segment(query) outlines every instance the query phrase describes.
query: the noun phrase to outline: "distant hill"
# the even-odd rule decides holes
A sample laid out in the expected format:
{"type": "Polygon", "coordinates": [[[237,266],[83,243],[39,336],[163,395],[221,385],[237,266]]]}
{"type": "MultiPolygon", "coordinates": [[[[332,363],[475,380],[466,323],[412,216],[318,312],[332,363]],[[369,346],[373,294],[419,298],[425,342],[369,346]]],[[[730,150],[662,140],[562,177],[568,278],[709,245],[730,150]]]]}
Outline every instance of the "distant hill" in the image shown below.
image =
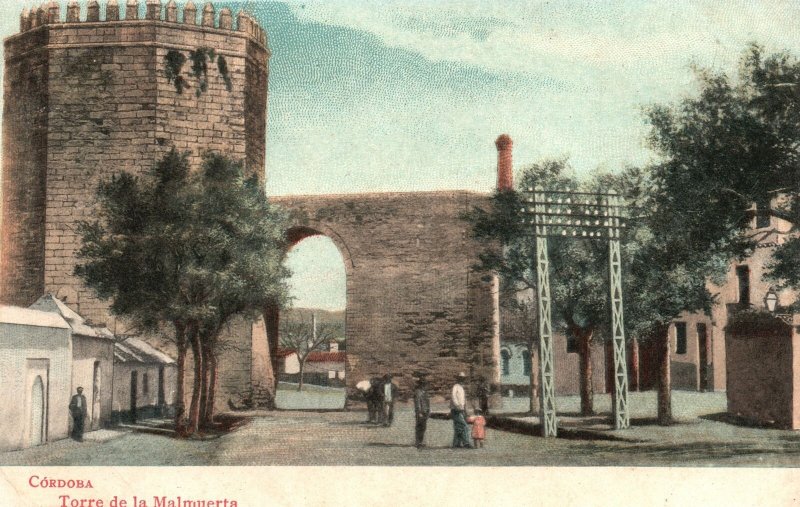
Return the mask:
{"type": "Polygon", "coordinates": [[[304,320],[309,320],[312,314],[316,314],[317,322],[320,323],[325,323],[338,324],[343,326],[345,321],[345,311],[330,311],[318,309],[300,308],[289,308],[281,311],[282,318],[286,317],[291,318],[301,318],[304,320]]]}

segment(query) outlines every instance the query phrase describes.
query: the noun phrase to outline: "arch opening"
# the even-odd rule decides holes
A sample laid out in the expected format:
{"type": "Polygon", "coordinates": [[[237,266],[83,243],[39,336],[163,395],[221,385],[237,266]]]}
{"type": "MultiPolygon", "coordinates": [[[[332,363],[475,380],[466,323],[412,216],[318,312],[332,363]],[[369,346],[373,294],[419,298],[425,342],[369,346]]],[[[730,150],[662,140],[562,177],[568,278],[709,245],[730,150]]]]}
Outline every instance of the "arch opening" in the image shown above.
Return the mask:
{"type": "Polygon", "coordinates": [[[346,396],[347,359],[346,320],[348,268],[347,255],[329,233],[307,227],[295,227],[286,232],[290,245],[286,255],[285,264],[292,273],[289,283],[291,301],[288,307],[277,311],[272,326],[277,332],[276,364],[273,368],[277,378],[276,404],[278,408],[293,409],[322,409],[343,408],[346,396]]]}

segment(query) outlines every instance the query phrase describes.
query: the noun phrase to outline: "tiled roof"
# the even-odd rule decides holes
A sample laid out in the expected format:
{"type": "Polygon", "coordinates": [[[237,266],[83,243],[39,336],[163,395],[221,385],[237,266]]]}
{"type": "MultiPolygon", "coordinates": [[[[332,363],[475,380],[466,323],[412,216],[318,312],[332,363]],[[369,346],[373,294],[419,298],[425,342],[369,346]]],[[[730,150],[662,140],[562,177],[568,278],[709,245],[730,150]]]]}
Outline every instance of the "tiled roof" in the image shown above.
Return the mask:
{"type": "Polygon", "coordinates": [[[174,364],[175,360],[169,356],[157,350],[144,341],[134,338],[130,338],[115,343],[114,353],[116,362],[127,363],[169,364],[174,364]]]}
{"type": "Polygon", "coordinates": [[[0,323],[22,325],[40,327],[46,327],[66,329],[70,329],[68,323],[59,315],[55,313],[10,306],[0,306],[0,323]]]}
{"type": "Polygon", "coordinates": [[[113,334],[105,326],[92,326],[85,321],[85,319],[71,309],[60,300],[51,294],[48,294],[38,299],[30,308],[34,310],[56,313],[62,316],[69,325],[72,330],[73,335],[114,340],[113,334]]]}
{"type": "Polygon", "coordinates": [[[316,351],[310,353],[307,359],[308,362],[345,362],[346,358],[346,352],[338,352],[316,351]]]}
{"type": "Polygon", "coordinates": [[[279,348],[277,351],[277,358],[284,358],[296,353],[297,352],[293,349],[283,348],[279,348]]]}
{"type": "MultiPolygon", "coordinates": [[[[307,362],[345,362],[346,358],[346,352],[315,351],[310,353],[307,359],[307,362]]],[[[285,348],[279,348],[277,354],[277,358],[284,358],[296,354],[296,350],[285,348]]]]}

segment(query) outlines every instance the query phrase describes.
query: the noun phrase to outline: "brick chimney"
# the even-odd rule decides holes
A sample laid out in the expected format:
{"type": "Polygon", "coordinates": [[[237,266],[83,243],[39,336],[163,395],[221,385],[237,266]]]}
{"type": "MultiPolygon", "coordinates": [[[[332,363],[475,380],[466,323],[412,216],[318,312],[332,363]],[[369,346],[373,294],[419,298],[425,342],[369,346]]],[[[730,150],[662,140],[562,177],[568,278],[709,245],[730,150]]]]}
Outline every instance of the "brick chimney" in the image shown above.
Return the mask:
{"type": "Polygon", "coordinates": [[[512,158],[513,142],[510,136],[506,134],[502,134],[495,141],[498,153],[497,172],[497,191],[513,190],[513,162],[512,158]]]}

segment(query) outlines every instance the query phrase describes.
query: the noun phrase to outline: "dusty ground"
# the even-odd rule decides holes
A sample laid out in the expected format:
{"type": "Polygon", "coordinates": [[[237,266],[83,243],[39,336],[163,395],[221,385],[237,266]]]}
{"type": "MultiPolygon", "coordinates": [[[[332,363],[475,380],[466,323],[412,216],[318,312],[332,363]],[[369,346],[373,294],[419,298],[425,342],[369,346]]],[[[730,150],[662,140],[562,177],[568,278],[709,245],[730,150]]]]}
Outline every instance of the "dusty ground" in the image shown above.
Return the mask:
{"type": "MultiPolygon", "coordinates": [[[[675,393],[675,412],[680,424],[665,429],[651,423],[649,416],[655,402],[653,393],[637,394],[630,398],[634,427],[625,432],[601,430],[597,432],[623,437],[625,441],[549,439],[499,431],[489,430],[485,449],[478,450],[451,450],[452,426],[448,420],[430,420],[427,438],[429,449],[419,450],[413,447],[413,415],[408,407],[399,407],[393,428],[383,428],[364,424],[365,412],[280,412],[257,414],[246,424],[234,432],[213,440],[199,441],[182,441],[159,435],[106,431],[99,435],[90,434],[84,443],[64,440],[33,449],[0,454],[0,464],[9,465],[425,465],[533,465],[619,466],[623,465],[726,466],[800,466],[800,435],[794,432],[741,427],[722,422],[717,415],[724,404],[724,393],[675,393]]],[[[558,401],[564,413],[569,414],[575,400],[564,399],[558,401]]],[[[602,410],[606,401],[599,396],[597,409],[602,410]]],[[[511,402],[509,411],[519,408],[511,402]]]]}

